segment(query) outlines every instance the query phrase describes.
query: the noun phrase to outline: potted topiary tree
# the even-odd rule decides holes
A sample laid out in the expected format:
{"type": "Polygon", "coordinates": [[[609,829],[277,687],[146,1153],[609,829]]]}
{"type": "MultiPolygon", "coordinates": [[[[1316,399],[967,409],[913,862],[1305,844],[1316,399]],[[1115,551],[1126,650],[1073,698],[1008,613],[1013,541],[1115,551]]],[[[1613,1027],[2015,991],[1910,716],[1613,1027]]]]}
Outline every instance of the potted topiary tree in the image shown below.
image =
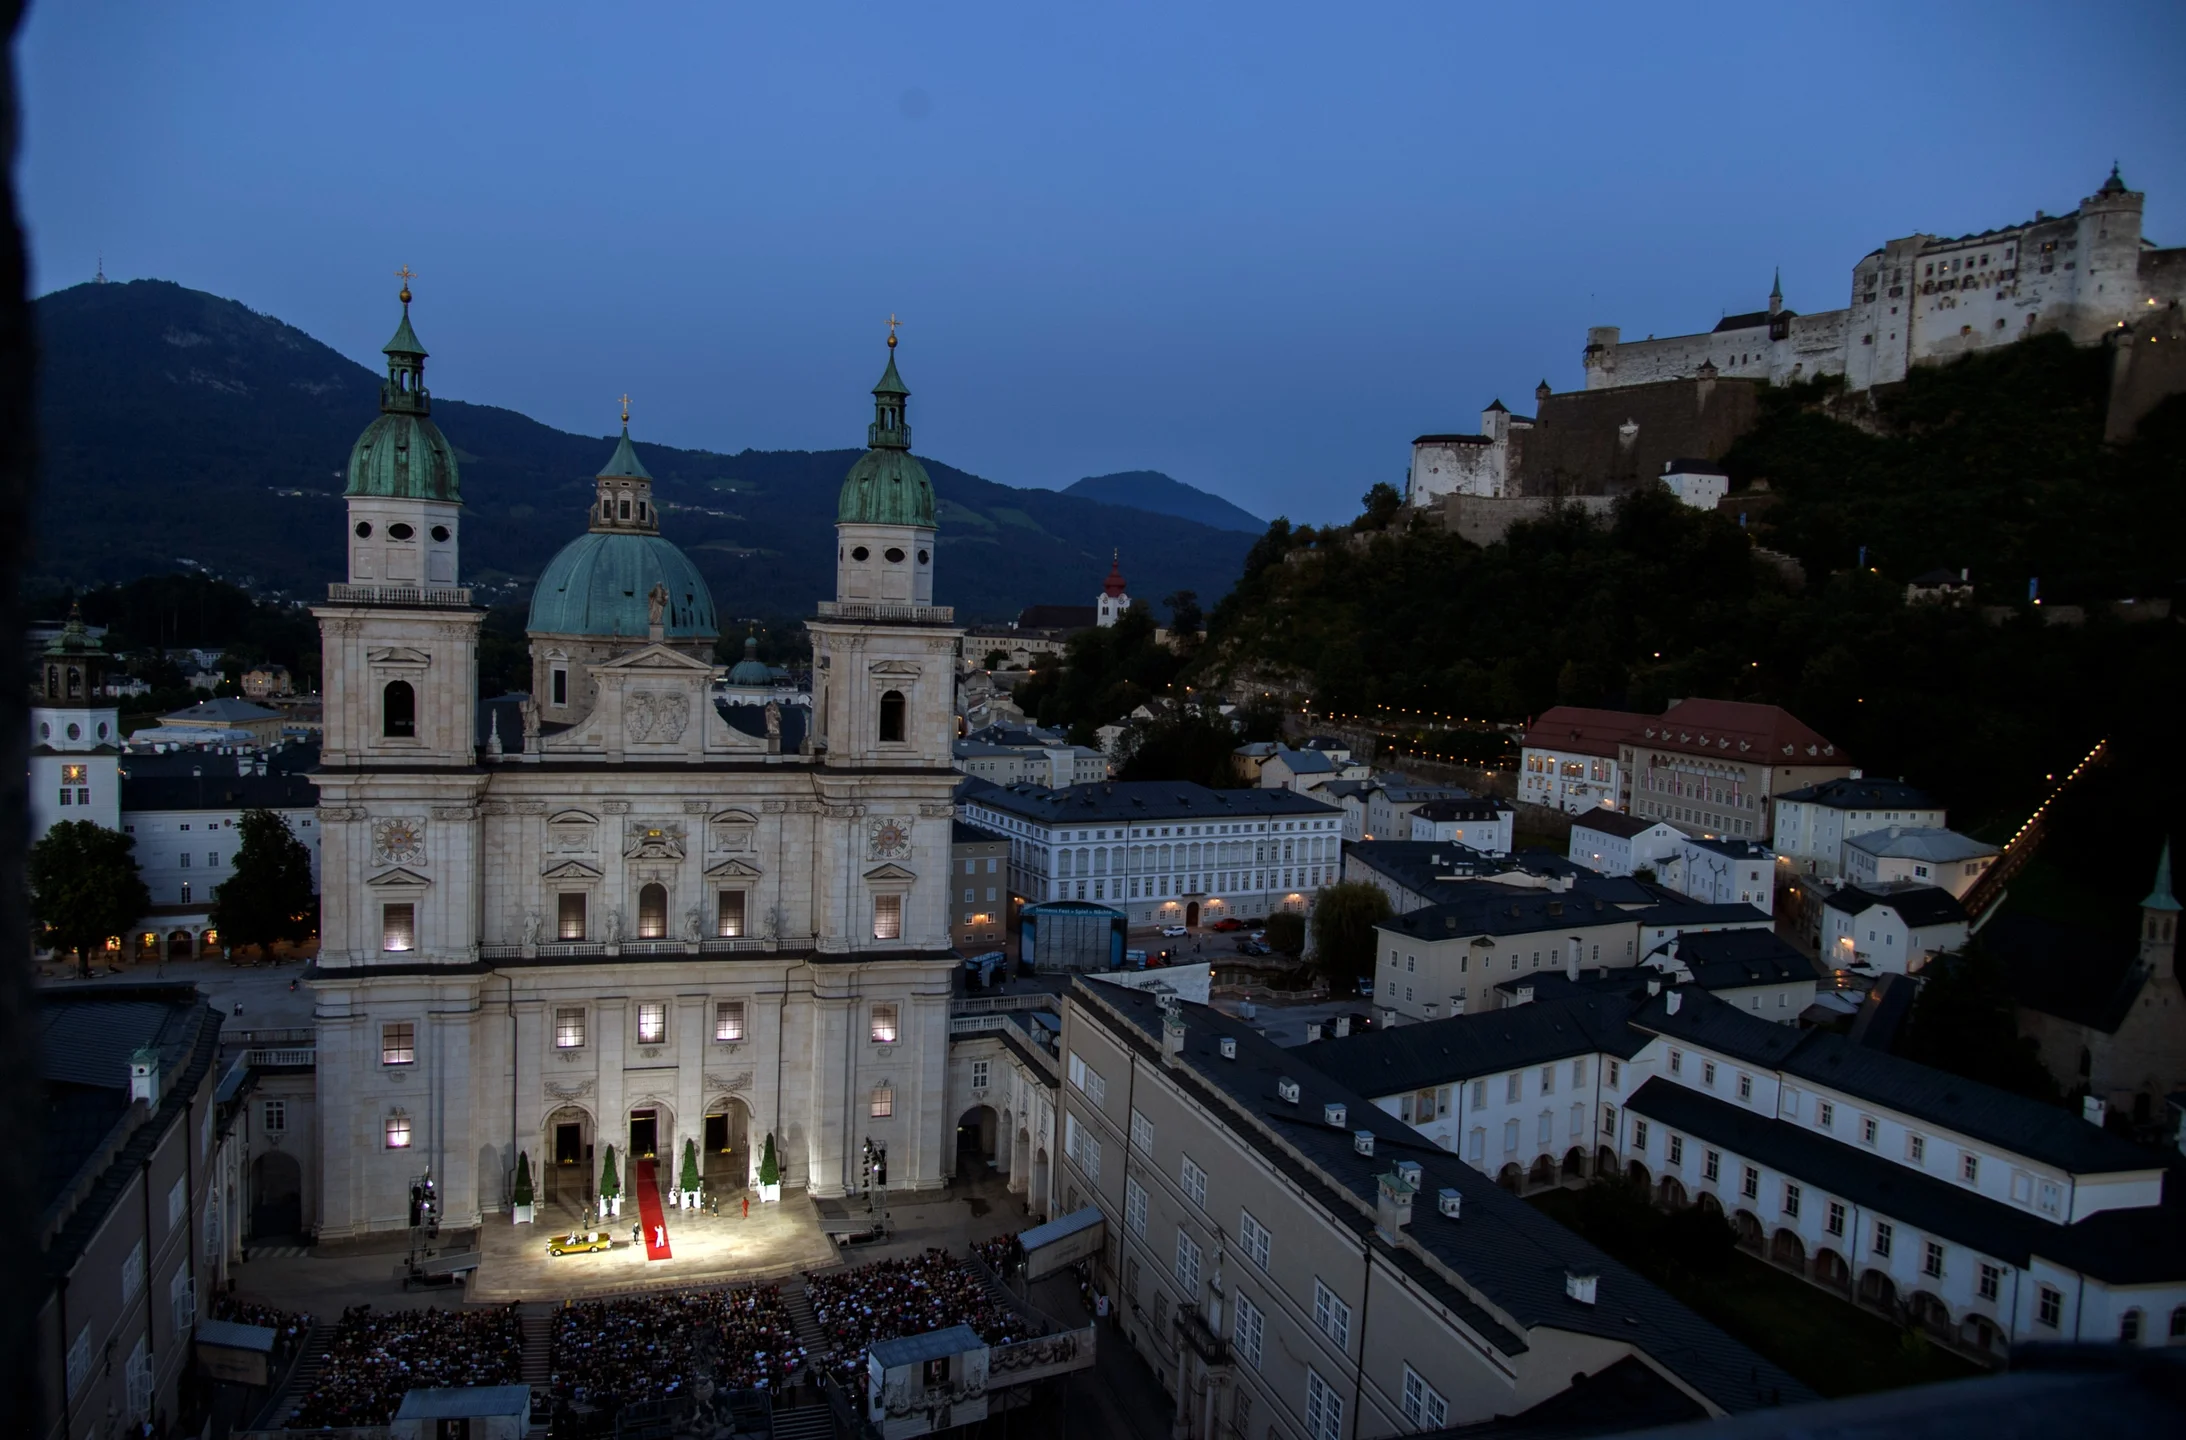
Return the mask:
{"type": "Polygon", "coordinates": [[[695,1142],[694,1138],[686,1137],[680,1169],[679,1186],[682,1207],[688,1210],[694,1210],[698,1207],[701,1179],[695,1142]]]}
{"type": "Polygon", "coordinates": [[[512,1224],[534,1223],[534,1194],[528,1156],[528,1152],[520,1151],[517,1162],[512,1197],[512,1224]]]}
{"type": "Polygon", "coordinates": [[[603,1218],[620,1217],[621,1189],[617,1172],[614,1148],[610,1145],[605,1148],[604,1161],[598,1190],[603,1218]]]}
{"type": "Polygon", "coordinates": [[[758,1181],[759,1197],[762,1203],[779,1202],[781,1189],[779,1164],[777,1160],[775,1138],[771,1131],[765,1137],[762,1156],[758,1170],[758,1181]]]}

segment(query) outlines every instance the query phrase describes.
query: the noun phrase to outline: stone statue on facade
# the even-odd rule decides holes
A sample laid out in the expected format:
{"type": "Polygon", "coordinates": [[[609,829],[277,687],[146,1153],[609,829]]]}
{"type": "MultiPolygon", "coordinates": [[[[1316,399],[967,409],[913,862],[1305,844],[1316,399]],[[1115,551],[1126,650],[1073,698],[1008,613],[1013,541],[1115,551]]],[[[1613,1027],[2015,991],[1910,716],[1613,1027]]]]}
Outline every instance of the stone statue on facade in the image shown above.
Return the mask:
{"type": "Polygon", "coordinates": [[[658,627],[664,625],[664,616],[668,604],[669,594],[664,584],[657,582],[647,594],[649,626],[658,627]]]}
{"type": "Polygon", "coordinates": [[[539,910],[533,909],[528,912],[525,918],[523,930],[523,945],[528,950],[535,950],[541,941],[543,929],[543,916],[539,910]]]}
{"type": "Polygon", "coordinates": [[[695,903],[685,912],[683,931],[683,938],[688,942],[695,944],[701,940],[703,923],[702,906],[695,903]]]}
{"type": "Polygon", "coordinates": [[[620,907],[608,907],[604,917],[605,942],[609,944],[619,944],[622,938],[623,919],[620,907]]]}

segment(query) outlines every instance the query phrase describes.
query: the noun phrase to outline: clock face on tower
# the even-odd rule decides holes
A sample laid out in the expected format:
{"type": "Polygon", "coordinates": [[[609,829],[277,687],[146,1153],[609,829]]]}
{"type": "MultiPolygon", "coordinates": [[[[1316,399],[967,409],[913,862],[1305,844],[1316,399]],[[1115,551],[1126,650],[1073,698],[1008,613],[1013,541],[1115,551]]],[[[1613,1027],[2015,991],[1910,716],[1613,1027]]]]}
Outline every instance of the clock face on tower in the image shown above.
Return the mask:
{"type": "Polygon", "coordinates": [[[403,817],[380,820],[375,823],[373,833],[374,858],[376,863],[404,864],[421,862],[424,854],[424,823],[422,819],[403,817]]]}
{"type": "Polygon", "coordinates": [[[892,817],[873,820],[870,829],[869,851],[872,858],[890,859],[901,858],[909,854],[911,847],[911,827],[907,820],[892,817]]]}

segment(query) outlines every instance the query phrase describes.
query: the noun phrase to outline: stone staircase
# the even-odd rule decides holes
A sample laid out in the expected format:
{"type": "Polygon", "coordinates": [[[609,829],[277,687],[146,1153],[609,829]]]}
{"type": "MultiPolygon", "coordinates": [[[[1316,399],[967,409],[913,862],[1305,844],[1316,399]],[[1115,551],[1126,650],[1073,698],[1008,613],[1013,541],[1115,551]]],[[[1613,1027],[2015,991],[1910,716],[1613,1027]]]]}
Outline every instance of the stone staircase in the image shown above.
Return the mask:
{"type": "Polygon", "coordinates": [[[816,1359],[827,1347],[825,1336],[817,1320],[815,1312],[801,1279],[784,1282],[780,1290],[784,1307],[791,1319],[797,1340],[804,1346],[808,1356],[816,1359]]]}
{"type": "Polygon", "coordinates": [[[258,1416],[257,1429],[284,1429],[289,1412],[311,1391],[324,1367],[324,1358],[331,1347],[338,1327],[334,1322],[321,1320],[314,1324],[301,1343],[299,1356],[286,1379],[274,1393],[258,1416]]]}
{"type": "Polygon", "coordinates": [[[531,1388],[533,1398],[529,1432],[535,1435],[544,1434],[551,1420],[552,1404],[550,1394],[551,1372],[551,1348],[555,1309],[551,1303],[523,1305],[518,1311],[522,1337],[521,1381],[531,1388]]]}
{"type": "Polygon", "coordinates": [[[837,1440],[838,1431],[830,1409],[824,1403],[792,1409],[775,1408],[772,1413],[772,1440],[837,1440]]]}

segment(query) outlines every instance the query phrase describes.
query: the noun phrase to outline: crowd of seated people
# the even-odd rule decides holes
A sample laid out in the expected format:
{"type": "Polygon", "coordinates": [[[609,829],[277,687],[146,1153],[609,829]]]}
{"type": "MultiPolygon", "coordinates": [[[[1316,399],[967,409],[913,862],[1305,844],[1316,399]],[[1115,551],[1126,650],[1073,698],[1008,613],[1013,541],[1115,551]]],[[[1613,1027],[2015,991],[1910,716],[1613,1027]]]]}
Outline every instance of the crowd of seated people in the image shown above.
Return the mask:
{"type": "Polygon", "coordinates": [[[346,1309],[313,1386],[288,1419],[291,1428],[379,1426],[389,1423],[409,1389],[519,1384],[522,1371],[522,1331],[514,1306],[458,1311],[437,1309],[379,1311],[366,1304],[346,1309]]]}
{"type": "Polygon", "coordinates": [[[1024,1252],[1015,1233],[1005,1233],[972,1245],[973,1252],[998,1278],[1013,1275],[1024,1258],[1024,1252]]]}
{"type": "Polygon", "coordinates": [[[571,1407],[609,1414],[632,1402],[672,1399],[686,1392],[702,1363],[719,1389],[780,1389],[803,1363],[804,1354],[777,1285],[732,1290],[701,1291],[566,1304],[557,1315],[552,1336],[551,1383],[558,1410],[571,1407]]]}
{"type": "Polygon", "coordinates": [[[289,1312],[257,1302],[244,1300],[228,1293],[214,1297],[210,1319],[270,1329],[276,1332],[271,1362],[279,1370],[309,1332],[315,1318],[309,1312],[289,1312]]]}
{"type": "Polygon", "coordinates": [[[933,1248],[916,1257],[878,1261],[846,1271],[805,1276],[807,1294],[831,1352],[827,1364],[836,1379],[854,1392],[862,1388],[870,1347],[878,1341],[942,1329],[959,1324],[968,1325],[992,1346],[1031,1337],[1031,1325],[995,1298],[980,1278],[941,1249],[933,1248]]]}

